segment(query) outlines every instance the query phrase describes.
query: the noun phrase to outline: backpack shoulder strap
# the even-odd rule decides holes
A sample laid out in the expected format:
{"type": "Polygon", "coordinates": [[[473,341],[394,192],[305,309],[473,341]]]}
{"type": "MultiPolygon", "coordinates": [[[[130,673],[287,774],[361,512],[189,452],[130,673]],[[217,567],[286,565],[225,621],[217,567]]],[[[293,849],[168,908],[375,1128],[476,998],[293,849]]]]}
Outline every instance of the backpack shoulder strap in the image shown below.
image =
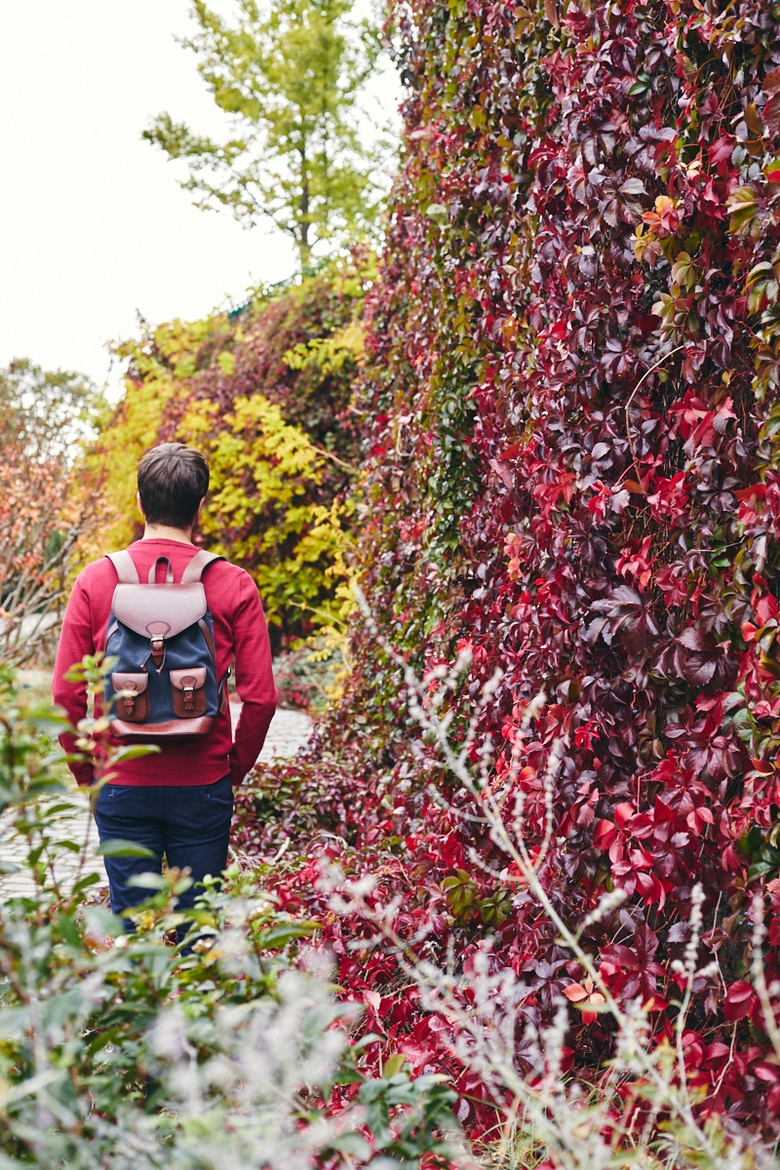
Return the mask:
{"type": "Polygon", "coordinates": [[[137,570],[128,549],[107,555],[107,559],[111,561],[117,573],[120,583],[127,584],[139,584],[139,578],[137,570]]]}
{"type": "Polygon", "coordinates": [[[188,563],[185,568],[181,578],[181,584],[188,584],[200,581],[203,573],[208,566],[215,561],[224,559],[220,555],[200,549],[192,558],[188,563]]]}

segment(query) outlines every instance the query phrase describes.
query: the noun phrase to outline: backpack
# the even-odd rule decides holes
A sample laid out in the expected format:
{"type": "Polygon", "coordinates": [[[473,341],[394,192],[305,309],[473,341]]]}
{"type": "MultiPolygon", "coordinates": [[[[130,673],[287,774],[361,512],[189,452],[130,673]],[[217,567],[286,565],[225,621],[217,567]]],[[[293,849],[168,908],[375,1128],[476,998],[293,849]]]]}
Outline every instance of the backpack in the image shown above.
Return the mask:
{"type": "Polygon", "coordinates": [[[199,550],[186,566],[180,583],[174,583],[172,565],[167,557],[159,557],[151,567],[146,585],[141,582],[129,551],[108,554],[120,581],[115,587],[106,637],[105,655],[116,660],[104,691],[113,736],[123,742],[179,742],[208,736],[226,697],[225,678],[218,680],[212,619],[201,579],[203,571],[220,556],[199,550]],[[161,562],[167,564],[166,583],[156,583],[156,568],[161,562]]]}

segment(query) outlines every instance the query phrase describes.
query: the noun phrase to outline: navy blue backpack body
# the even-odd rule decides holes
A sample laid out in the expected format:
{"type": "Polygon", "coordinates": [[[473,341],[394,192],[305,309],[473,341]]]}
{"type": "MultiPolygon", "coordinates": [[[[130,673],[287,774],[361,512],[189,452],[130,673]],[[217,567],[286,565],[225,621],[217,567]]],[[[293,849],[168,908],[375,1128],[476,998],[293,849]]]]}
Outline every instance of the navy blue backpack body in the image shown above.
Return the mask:
{"type": "Polygon", "coordinates": [[[114,591],[106,638],[106,656],[116,660],[104,692],[113,736],[123,742],[168,742],[196,739],[210,734],[225,698],[225,680],[218,679],[212,618],[201,578],[204,570],[219,557],[199,549],[187,565],[179,583],[174,583],[171,563],[167,557],[158,558],[149,571],[147,584],[141,582],[129,551],[108,554],[120,580],[114,591]],[[156,583],[157,564],[167,564],[166,582],[156,583]]]}

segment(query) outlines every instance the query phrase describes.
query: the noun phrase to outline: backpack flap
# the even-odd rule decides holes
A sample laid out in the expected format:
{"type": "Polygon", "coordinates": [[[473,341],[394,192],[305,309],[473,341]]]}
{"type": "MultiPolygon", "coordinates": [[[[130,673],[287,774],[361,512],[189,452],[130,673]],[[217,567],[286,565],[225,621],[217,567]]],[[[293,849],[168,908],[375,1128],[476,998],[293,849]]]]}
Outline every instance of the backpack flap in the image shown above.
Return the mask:
{"type": "Polygon", "coordinates": [[[139,635],[149,639],[151,656],[158,671],[163,665],[165,642],[189,627],[198,624],[208,612],[204,586],[199,582],[172,587],[164,584],[154,585],[118,584],[115,589],[112,605],[113,617],[139,635]]]}

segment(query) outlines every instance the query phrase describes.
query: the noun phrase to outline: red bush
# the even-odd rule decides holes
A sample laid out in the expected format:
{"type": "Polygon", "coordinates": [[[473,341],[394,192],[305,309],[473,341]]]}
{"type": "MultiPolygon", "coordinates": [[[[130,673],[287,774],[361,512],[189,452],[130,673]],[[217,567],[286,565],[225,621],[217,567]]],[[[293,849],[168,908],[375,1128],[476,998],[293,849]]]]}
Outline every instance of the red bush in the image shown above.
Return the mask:
{"type": "MultiPolygon", "coordinates": [[[[477,748],[488,734],[498,748],[494,779],[524,790],[528,843],[543,839],[547,812],[542,779],[555,740],[565,749],[552,785],[552,840],[539,873],[560,914],[575,924],[614,886],[627,891],[628,903],[586,934],[585,943],[617,999],[651,1001],[657,1037],[669,1035],[679,991],[672,961],[684,952],[694,883],[705,892],[701,961],[715,960],[714,973],[696,980],[688,1034],[691,1074],[709,1095],[702,1106],[772,1130],[780,1089],[750,977],[752,895],[765,890],[774,907],[780,854],[780,660],[777,639],[780,586],[780,309],[780,230],[780,14],[765,2],[677,0],[558,6],[499,0],[408,0],[396,12],[400,63],[408,88],[404,166],[396,187],[383,270],[370,307],[370,355],[361,404],[366,435],[366,515],[361,547],[365,589],[382,634],[421,671],[470,646],[472,674],[454,702],[457,729],[472,715],[480,689],[499,667],[503,679],[480,719],[477,748]],[[527,705],[543,688],[548,702],[528,732],[522,729],[527,705]]],[[[310,774],[311,832],[321,826],[344,837],[358,869],[385,857],[388,886],[408,889],[406,913],[440,914],[438,937],[454,933],[463,950],[484,933],[496,934],[498,956],[528,980],[528,1017],[543,1021],[561,991],[579,978],[538,906],[504,868],[498,878],[473,863],[505,865],[490,839],[456,815],[469,801],[451,785],[405,714],[401,674],[365,623],[355,636],[353,674],[343,708],[325,734],[341,743],[340,790],[318,822],[316,790],[334,771],[310,774]],[[428,781],[448,791],[454,813],[429,798],[428,781]]],[[[574,1068],[598,1065],[609,1055],[610,1030],[571,1011],[574,1068]]],[[[409,1043],[424,1047],[425,1021],[413,1012],[401,1024],[409,1043]]],[[[773,920],[764,958],[769,981],[777,975],[777,927],[773,920]]]]}

